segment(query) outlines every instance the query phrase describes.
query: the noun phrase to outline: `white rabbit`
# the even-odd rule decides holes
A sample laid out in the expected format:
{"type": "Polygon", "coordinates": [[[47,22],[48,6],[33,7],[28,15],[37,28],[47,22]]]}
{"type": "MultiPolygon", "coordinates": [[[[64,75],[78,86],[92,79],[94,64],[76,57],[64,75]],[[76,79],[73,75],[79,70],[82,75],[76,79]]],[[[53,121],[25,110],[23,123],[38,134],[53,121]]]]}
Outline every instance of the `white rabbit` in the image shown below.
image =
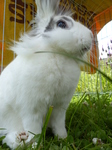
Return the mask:
{"type": "Polygon", "coordinates": [[[74,21],[69,14],[63,9],[59,9],[59,0],[35,0],[38,8],[37,15],[35,18],[35,22],[36,24],[34,29],[28,33],[24,34],[12,49],[18,56],[5,68],[0,77],[0,128],[4,128],[7,130],[0,130],[0,136],[6,135],[5,140],[4,138],[3,143],[6,143],[10,148],[15,149],[20,143],[21,145],[24,138],[28,142],[33,138],[33,134],[27,133],[30,131],[36,134],[40,134],[42,129],[43,124],[43,120],[50,106],[53,106],[53,111],[49,122],[49,126],[51,127],[54,134],[61,138],[66,138],[67,134],[65,127],[65,118],[66,110],[73,95],[79,79],[80,74],[80,70],[79,63],[73,59],[64,55],[57,54],[53,53],[47,53],[47,51],[60,53],[60,52],[73,55],[82,59],[84,54],[91,48],[93,35],[91,31],[84,26],[78,22],[74,21]],[[37,53],[40,51],[46,51],[46,53],[37,53]]]}

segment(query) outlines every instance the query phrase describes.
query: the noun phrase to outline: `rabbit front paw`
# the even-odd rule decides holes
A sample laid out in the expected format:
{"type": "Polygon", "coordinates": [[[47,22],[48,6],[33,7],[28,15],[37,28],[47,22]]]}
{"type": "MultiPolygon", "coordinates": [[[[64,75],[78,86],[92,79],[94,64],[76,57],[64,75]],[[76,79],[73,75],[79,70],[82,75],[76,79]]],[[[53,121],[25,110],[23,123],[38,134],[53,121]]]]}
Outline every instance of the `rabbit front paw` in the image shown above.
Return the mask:
{"type": "Polygon", "coordinates": [[[25,131],[21,131],[23,132],[12,132],[8,133],[3,141],[3,143],[5,143],[13,150],[19,146],[22,146],[24,142],[26,143],[30,141],[33,137],[33,135],[31,135],[27,132],[25,131]]]}
{"type": "Polygon", "coordinates": [[[65,139],[67,136],[67,132],[65,128],[64,127],[62,128],[55,129],[57,128],[53,129],[54,134],[57,136],[58,136],[59,139],[65,139]]]}
{"type": "Polygon", "coordinates": [[[29,133],[24,131],[22,132],[18,132],[16,135],[16,141],[19,143],[23,141],[26,141],[28,139],[29,135],[29,133]]]}

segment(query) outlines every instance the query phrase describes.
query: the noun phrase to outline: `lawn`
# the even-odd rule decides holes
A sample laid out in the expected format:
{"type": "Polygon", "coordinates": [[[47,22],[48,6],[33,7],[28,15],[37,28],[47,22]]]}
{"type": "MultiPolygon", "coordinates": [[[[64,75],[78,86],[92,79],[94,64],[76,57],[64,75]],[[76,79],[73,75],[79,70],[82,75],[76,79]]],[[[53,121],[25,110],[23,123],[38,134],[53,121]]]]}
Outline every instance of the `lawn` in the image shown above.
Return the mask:
{"type": "MultiPolygon", "coordinates": [[[[81,75],[78,86],[76,90],[76,92],[80,94],[81,93],[85,92],[86,91],[90,93],[96,93],[97,90],[99,93],[103,93],[112,91],[112,86],[111,81],[110,83],[106,77],[102,77],[104,76],[100,73],[98,71],[97,73],[92,75],[90,74],[88,74],[84,72],[82,72],[81,75]]],[[[101,60],[100,63],[100,70],[104,73],[109,77],[112,79],[112,67],[111,65],[107,65],[107,61],[108,62],[111,60],[109,59],[107,60],[101,60]]],[[[111,61],[112,63],[112,58],[111,61]]]]}
{"type": "MultiPolygon", "coordinates": [[[[66,120],[66,127],[68,131],[68,136],[65,140],[60,139],[59,141],[57,137],[53,137],[53,135],[50,129],[47,130],[47,134],[46,132],[46,125],[45,125],[43,129],[42,135],[35,135],[35,138],[33,142],[35,141],[39,143],[38,148],[34,148],[36,149],[43,150],[112,150],[112,95],[106,94],[101,95],[97,93],[97,95],[90,95],[86,93],[85,93],[81,96],[75,96],[73,97],[71,102],[67,111],[66,120]],[[93,141],[94,138],[98,138],[97,139],[96,145],[93,141]],[[45,134],[45,132],[46,133],[46,137],[45,134]]],[[[29,150],[33,148],[31,148],[31,144],[30,142],[27,146],[26,144],[24,148],[16,148],[21,150],[24,149],[29,150]]],[[[6,145],[4,143],[4,145],[0,147],[0,150],[3,149],[7,150],[6,149],[6,145]]],[[[50,115],[48,115],[45,124],[47,124],[47,122],[49,119],[50,115]]],[[[49,110],[52,111],[52,109],[49,110]]]]}

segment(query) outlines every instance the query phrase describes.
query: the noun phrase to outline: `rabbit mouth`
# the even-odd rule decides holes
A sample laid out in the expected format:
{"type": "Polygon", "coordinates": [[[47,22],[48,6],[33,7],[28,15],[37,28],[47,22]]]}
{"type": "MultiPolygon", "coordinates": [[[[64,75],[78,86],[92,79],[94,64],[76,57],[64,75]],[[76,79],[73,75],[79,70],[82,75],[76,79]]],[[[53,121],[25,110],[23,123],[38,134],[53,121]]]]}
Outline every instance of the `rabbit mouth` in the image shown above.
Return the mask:
{"type": "Polygon", "coordinates": [[[82,47],[82,52],[84,52],[84,53],[90,50],[90,47],[84,47],[83,49],[82,47]]]}
{"type": "Polygon", "coordinates": [[[81,57],[91,49],[91,46],[85,46],[87,47],[83,47],[80,51],[79,54],[81,57]]]}

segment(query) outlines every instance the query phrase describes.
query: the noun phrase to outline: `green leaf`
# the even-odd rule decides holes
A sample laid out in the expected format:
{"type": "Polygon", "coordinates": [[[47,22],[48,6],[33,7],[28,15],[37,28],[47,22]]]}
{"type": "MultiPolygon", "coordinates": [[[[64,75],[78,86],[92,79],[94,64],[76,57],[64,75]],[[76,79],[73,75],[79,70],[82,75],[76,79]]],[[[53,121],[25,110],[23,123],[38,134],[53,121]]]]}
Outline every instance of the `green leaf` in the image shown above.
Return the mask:
{"type": "Polygon", "coordinates": [[[6,136],[2,136],[1,138],[0,136],[0,141],[2,141],[5,137],[6,136]]]}
{"type": "Polygon", "coordinates": [[[74,139],[70,134],[67,138],[67,142],[70,144],[74,143],[74,139]]]}
{"type": "Polygon", "coordinates": [[[61,149],[64,150],[69,150],[69,148],[65,146],[61,149]]]}
{"type": "Polygon", "coordinates": [[[59,147],[56,145],[51,145],[49,149],[50,150],[59,150],[59,147]]]}

